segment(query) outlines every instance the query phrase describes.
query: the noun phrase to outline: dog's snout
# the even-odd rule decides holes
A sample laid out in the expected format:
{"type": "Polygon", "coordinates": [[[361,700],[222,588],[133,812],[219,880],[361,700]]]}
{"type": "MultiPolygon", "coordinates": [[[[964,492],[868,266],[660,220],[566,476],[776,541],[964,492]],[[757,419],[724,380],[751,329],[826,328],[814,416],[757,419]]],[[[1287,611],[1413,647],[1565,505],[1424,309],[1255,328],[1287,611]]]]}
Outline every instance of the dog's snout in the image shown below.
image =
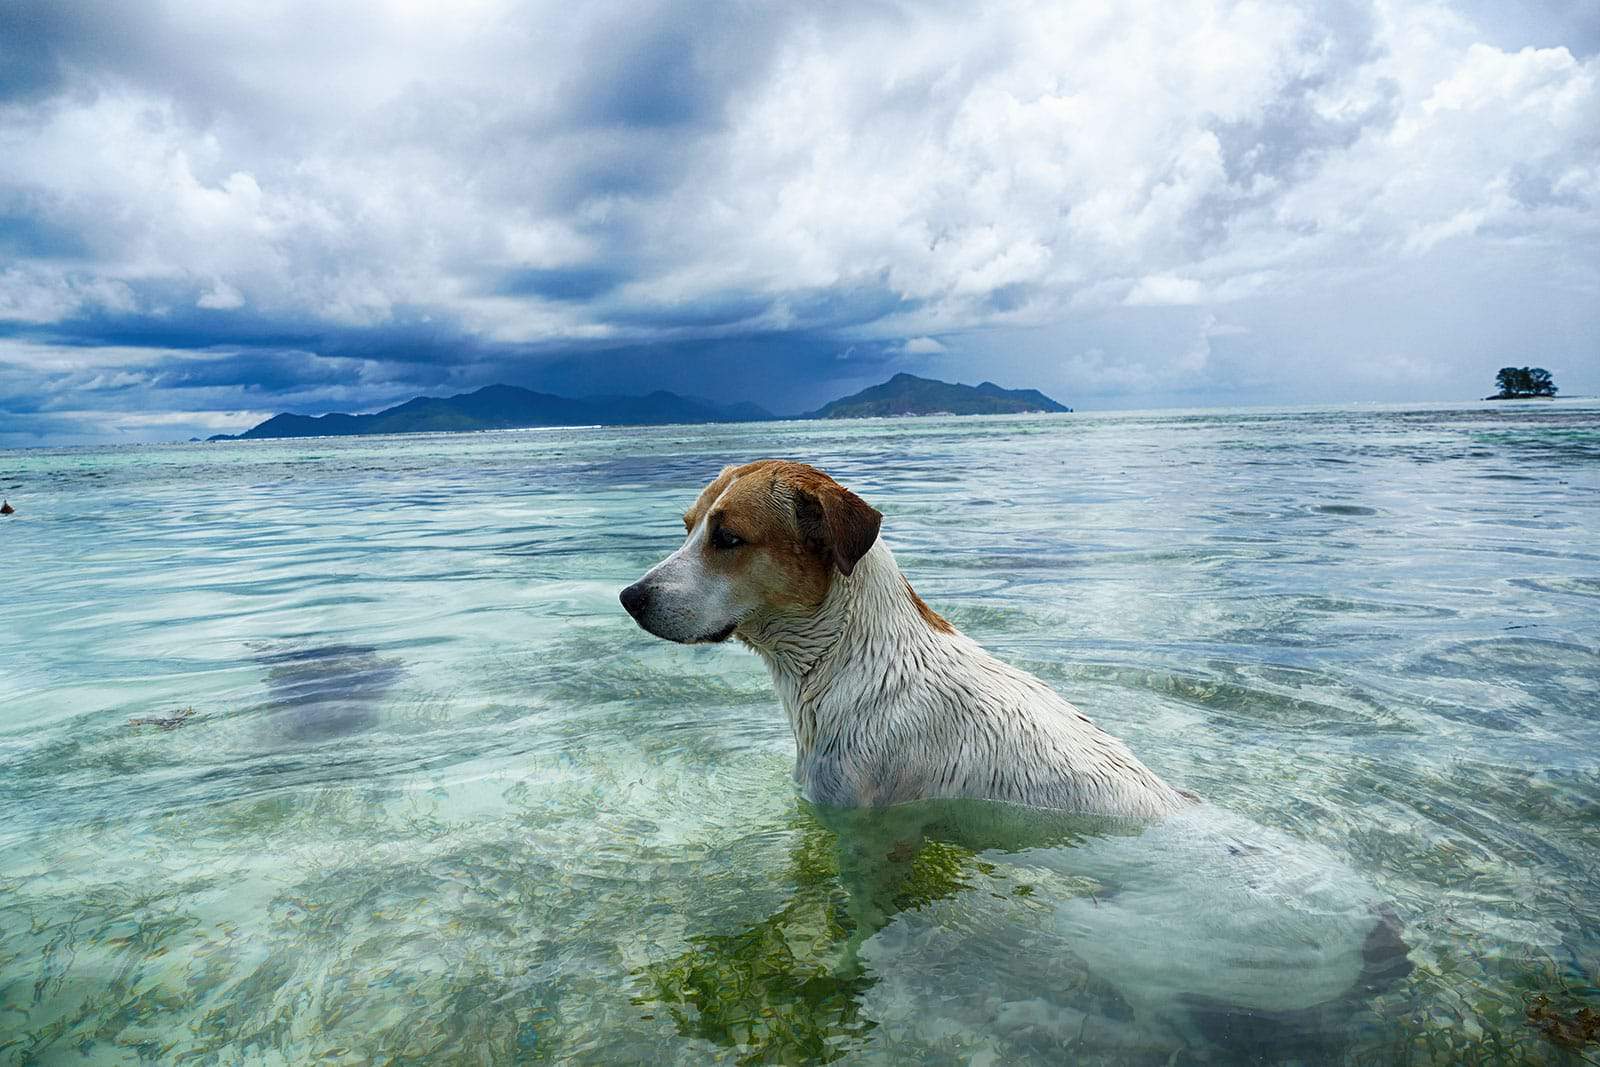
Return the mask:
{"type": "Polygon", "coordinates": [[[619,598],[622,605],[633,619],[638,620],[648,604],[649,598],[649,593],[642,583],[635,583],[621,591],[619,598]]]}

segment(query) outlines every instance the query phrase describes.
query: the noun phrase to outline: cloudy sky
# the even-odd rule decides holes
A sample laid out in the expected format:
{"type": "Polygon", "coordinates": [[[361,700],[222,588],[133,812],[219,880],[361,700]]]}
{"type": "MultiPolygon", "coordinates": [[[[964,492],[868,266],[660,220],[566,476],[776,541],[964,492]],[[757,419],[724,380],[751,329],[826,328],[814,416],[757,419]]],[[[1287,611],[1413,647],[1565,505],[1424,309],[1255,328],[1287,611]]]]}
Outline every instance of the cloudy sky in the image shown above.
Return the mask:
{"type": "Polygon", "coordinates": [[[1453,398],[1483,395],[1504,363],[1546,365],[1566,393],[1600,393],[1600,0],[1060,3],[791,4],[259,3],[0,1],[0,445],[173,438],[243,428],[276,411],[364,410],[501,381],[570,394],[672,390],[796,412],[900,371],[1040,388],[1079,408],[1453,398]]]}

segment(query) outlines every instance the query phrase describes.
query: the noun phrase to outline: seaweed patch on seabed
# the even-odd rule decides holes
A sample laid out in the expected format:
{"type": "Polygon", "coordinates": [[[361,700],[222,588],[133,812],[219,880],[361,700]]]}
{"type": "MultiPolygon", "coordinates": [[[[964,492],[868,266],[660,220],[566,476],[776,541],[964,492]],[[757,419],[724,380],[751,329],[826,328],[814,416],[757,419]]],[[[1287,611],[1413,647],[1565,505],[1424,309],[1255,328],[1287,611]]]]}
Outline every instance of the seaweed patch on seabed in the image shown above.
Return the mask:
{"type": "Polygon", "coordinates": [[[257,650],[256,661],[266,667],[269,691],[264,705],[276,728],[289,740],[327,740],[362,732],[376,724],[380,702],[405,670],[400,659],[380,655],[372,646],[331,644],[299,647],[268,646],[257,650]]]}
{"type": "MultiPolygon", "coordinates": [[[[859,945],[899,912],[916,909],[1003,876],[961,846],[920,838],[891,841],[881,834],[868,841],[842,842],[837,830],[801,811],[792,827],[798,833],[791,853],[789,879],[796,891],[778,911],[739,931],[692,936],[686,951],[634,971],[637,990],[633,998],[647,1022],[664,1014],[680,1034],[733,1050],[738,1062],[832,1062],[860,1049],[877,1025],[864,1011],[863,997],[879,980],[858,958],[859,945]]],[[[1027,887],[1010,887],[1007,897],[1026,898],[1027,887]]]]}
{"type": "Polygon", "coordinates": [[[1575,1010],[1552,1007],[1549,997],[1543,994],[1537,994],[1526,1009],[1526,1017],[1531,1024],[1548,1038],[1559,1045],[1575,1050],[1587,1045],[1600,1046],[1600,1013],[1589,1007],[1580,1007],[1575,1010]]]}
{"type": "MultiPolygon", "coordinates": [[[[983,1049],[953,1031],[941,1037],[882,1027],[870,1004],[882,977],[860,954],[867,941],[904,913],[913,913],[962,894],[977,894],[1014,919],[1047,914],[1048,905],[1035,897],[1035,886],[1005,866],[983,860],[970,835],[950,824],[928,825],[928,814],[961,809],[938,801],[904,811],[828,812],[803,804],[790,826],[796,832],[786,880],[795,890],[779,909],[752,924],[689,937],[685,951],[634,970],[634,1001],[645,1021],[670,1021],[679,1035],[724,1047],[738,1063],[832,1062],[867,1050],[870,1044],[904,1062],[966,1062],[983,1049]]],[[[1030,844],[1063,844],[1060,832],[1033,830],[1028,841],[1005,841],[1001,851],[1030,844]]],[[[1096,887],[1086,879],[1077,890],[1089,895],[1096,887]]],[[[1093,985],[1085,975],[1077,985],[1093,985]]]]}
{"type": "Polygon", "coordinates": [[[169,716],[136,717],[128,720],[128,727],[154,726],[164,731],[169,731],[188,724],[195,714],[195,710],[191,705],[178,710],[169,716]]]}

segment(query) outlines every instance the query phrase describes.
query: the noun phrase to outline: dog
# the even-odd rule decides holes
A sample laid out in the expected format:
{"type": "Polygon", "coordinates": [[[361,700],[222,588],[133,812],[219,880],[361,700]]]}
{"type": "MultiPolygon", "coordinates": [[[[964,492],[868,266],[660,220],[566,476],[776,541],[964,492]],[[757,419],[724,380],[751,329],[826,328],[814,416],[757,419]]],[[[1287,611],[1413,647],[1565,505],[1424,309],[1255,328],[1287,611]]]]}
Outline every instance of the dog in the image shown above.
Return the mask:
{"type": "MultiPolygon", "coordinates": [[[[1360,1015],[1367,997],[1396,983],[1412,969],[1398,918],[1369,884],[1326,849],[1261,826],[1170,785],[1041,680],[994,658],[921,601],[878,536],[882,514],[818,469],[800,463],[771,459],[723,469],[684,515],[685,543],[619,595],[638,625],[658,637],[689,645],[739,639],[765,660],[790,720],[797,749],[795,782],[819,812],[850,821],[839,837],[841,874],[874,870],[884,851],[883,832],[902,839],[888,854],[911,853],[922,839],[966,840],[974,850],[996,846],[992,820],[1039,817],[1043,838],[1019,854],[1037,868],[1096,883],[1100,891],[1054,899],[1046,929],[1155,1027],[1240,1060],[1314,1036],[1320,1042],[1360,1015]],[[1070,830],[1079,838],[1069,849],[1053,838],[1070,830]],[[872,833],[876,820],[893,820],[893,830],[872,833]]],[[[846,886],[860,922],[850,950],[865,953],[877,974],[909,973],[918,939],[894,936],[913,919],[884,906],[873,876],[846,886]]],[[[929,980],[930,1012],[944,1010],[971,991],[929,980]]],[[[947,973],[947,942],[933,971],[947,973]]]]}
{"type": "Polygon", "coordinates": [[[622,605],[640,626],[656,636],[684,644],[738,639],[764,659],[789,717],[797,748],[795,779],[804,797],[816,805],[883,807],[916,800],[970,798],[1085,814],[1150,818],[1174,814],[1199,802],[1195,795],[1169,784],[1038,678],[996,659],[930,608],[916,593],[879,537],[882,514],[819,469],[801,463],[769,459],[723,469],[683,516],[687,536],[682,546],[619,594],[622,605]]]}

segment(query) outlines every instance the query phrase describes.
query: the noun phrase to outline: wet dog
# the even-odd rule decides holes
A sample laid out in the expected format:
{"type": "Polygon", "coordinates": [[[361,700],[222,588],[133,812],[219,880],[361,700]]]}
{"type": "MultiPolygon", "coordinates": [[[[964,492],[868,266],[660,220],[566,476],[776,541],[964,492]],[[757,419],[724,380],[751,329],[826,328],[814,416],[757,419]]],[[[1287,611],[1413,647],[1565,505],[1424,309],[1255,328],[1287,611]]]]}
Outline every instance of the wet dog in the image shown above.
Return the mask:
{"type": "MultiPolygon", "coordinates": [[[[1114,816],[1071,848],[1029,849],[1030,863],[1098,884],[1098,891],[1057,900],[1049,929],[1139,1013],[1190,1042],[1241,1051],[1241,1041],[1279,1050],[1354,1017],[1364,999],[1411,970],[1398,921],[1369,885],[1327,850],[1259,825],[1171,786],[1038,678],[995,659],[921,601],[878,536],[881,514],[819,470],[799,463],[767,460],[723,470],[684,515],[685,543],[620,595],[625,608],[647,632],[684,644],[740,639],[765,660],[790,719],[797,747],[796,780],[808,800],[839,817],[891,818],[910,853],[925,835],[945,835],[955,823],[1038,816],[1059,836],[1061,819],[1114,816]],[[1005,802],[967,810],[969,800],[1005,802]]],[[[868,879],[856,878],[850,896],[862,913],[856,940],[867,953],[893,952],[894,937],[871,938],[889,919],[868,879]]],[[[839,837],[843,851],[882,851],[882,839],[856,831],[839,837]]],[[[974,849],[997,846],[980,832],[969,843],[974,849]]],[[[840,875],[874,866],[843,860],[840,875]]],[[[905,970],[880,958],[880,974],[905,970]]],[[[951,1002],[960,991],[943,990],[939,1002],[951,1002]]]]}
{"type": "Polygon", "coordinates": [[[1196,803],[1193,795],[1169,785],[1136,758],[1124,743],[1104,731],[1039,679],[990,655],[921,601],[878,536],[882,514],[818,469],[795,462],[764,460],[722,470],[684,515],[686,537],[682,546],[620,594],[624,608],[647,632],[680,643],[719,642],[735,636],[765,660],[790,719],[797,747],[796,780],[807,800],[828,805],[881,806],[932,798],[976,798],[1082,813],[1146,817],[1172,814],[1196,803]]]}

